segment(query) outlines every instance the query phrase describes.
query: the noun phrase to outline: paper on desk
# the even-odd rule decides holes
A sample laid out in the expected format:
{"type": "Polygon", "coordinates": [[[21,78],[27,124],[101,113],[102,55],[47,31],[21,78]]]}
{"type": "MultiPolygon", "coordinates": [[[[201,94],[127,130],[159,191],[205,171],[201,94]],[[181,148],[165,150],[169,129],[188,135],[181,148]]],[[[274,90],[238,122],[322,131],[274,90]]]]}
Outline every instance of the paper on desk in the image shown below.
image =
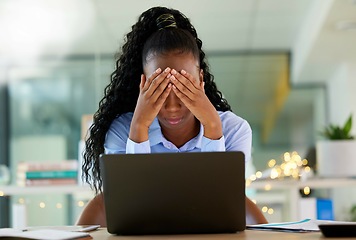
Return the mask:
{"type": "Polygon", "coordinates": [[[13,238],[17,239],[21,238],[26,239],[38,239],[57,240],[78,239],[83,239],[81,238],[90,239],[91,237],[88,233],[84,232],[74,232],[58,230],[50,229],[44,229],[29,231],[24,231],[16,229],[10,228],[2,228],[4,229],[0,229],[0,239],[3,238],[13,238]]]}
{"type": "Polygon", "coordinates": [[[317,226],[320,224],[326,223],[330,223],[330,221],[318,220],[309,219],[305,219],[300,221],[295,222],[291,222],[273,223],[267,224],[247,225],[246,227],[247,229],[264,230],[277,231],[298,232],[316,232],[320,231],[319,227],[317,226]]]}
{"type": "Polygon", "coordinates": [[[99,228],[101,226],[99,225],[71,225],[67,226],[45,226],[27,227],[21,230],[26,231],[31,231],[43,229],[59,230],[77,232],[88,232],[93,231],[99,228]]]}

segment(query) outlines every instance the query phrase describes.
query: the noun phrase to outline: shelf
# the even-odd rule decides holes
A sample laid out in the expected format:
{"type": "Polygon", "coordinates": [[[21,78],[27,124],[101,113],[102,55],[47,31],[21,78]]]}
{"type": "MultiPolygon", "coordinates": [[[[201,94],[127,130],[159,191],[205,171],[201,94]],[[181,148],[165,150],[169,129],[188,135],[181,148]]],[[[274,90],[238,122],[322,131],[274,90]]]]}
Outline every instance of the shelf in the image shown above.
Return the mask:
{"type": "Polygon", "coordinates": [[[297,188],[299,189],[303,188],[307,186],[311,188],[326,188],[331,189],[329,188],[346,187],[351,186],[356,187],[356,179],[352,178],[312,178],[314,179],[303,180],[305,181],[299,180],[288,179],[278,180],[258,180],[253,182],[245,188],[250,189],[275,190],[289,190],[297,188]]]}
{"type": "MultiPolygon", "coordinates": [[[[327,189],[356,188],[356,178],[311,178],[304,180],[285,179],[265,180],[257,180],[253,182],[248,186],[246,186],[246,189],[262,190],[266,193],[276,194],[285,193],[286,195],[285,203],[287,211],[284,215],[284,221],[295,221],[300,220],[300,200],[301,198],[300,193],[300,189],[307,187],[311,189],[327,189]]],[[[268,198],[264,198],[264,202],[269,202],[268,198]]]]}
{"type": "Polygon", "coordinates": [[[5,186],[0,186],[0,196],[22,195],[41,194],[57,193],[64,194],[72,194],[85,193],[94,194],[94,192],[89,186],[71,185],[59,185],[37,186],[27,186],[23,187],[11,185],[3,185],[5,186]]]}

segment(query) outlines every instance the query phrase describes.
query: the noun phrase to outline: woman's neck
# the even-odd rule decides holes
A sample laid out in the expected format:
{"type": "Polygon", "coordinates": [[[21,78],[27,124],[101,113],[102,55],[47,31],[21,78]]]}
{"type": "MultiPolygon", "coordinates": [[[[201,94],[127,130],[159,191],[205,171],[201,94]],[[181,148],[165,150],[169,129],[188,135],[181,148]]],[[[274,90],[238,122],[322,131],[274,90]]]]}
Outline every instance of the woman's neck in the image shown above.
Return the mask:
{"type": "Polygon", "coordinates": [[[182,147],[182,146],[190,140],[198,135],[200,131],[200,122],[196,119],[194,120],[196,120],[193,125],[188,126],[185,128],[174,130],[171,129],[169,130],[162,128],[161,129],[163,135],[167,140],[171,142],[178,148],[182,147]]]}

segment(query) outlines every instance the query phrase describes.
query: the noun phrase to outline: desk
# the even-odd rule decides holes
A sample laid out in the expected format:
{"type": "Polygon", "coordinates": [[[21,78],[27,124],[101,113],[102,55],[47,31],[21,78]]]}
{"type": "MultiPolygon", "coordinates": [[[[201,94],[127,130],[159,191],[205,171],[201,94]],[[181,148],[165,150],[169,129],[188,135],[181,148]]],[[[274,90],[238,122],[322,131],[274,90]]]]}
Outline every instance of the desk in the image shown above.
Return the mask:
{"type": "MultiPolygon", "coordinates": [[[[151,236],[147,235],[141,236],[118,236],[112,235],[107,232],[106,228],[101,228],[98,230],[90,233],[94,240],[100,239],[101,240],[105,239],[112,240],[116,239],[119,240],[142,240],[140,239],[149,240],[161,239],[178,240],[206,240],[204,239],[211,240],[274,240],[278,239],[299,240],[310,240],[314,239],[335,240],[339,239],[340,240],[345,238],[324,238],[320,232],[306,233],[293,233],[279,232],[265,231],[247,230],[234,234],[208,234],[186,235],[169,235],[151,236]]],[[[356,240],[356,238],[347,238],[349,240],[356,240]]]]}

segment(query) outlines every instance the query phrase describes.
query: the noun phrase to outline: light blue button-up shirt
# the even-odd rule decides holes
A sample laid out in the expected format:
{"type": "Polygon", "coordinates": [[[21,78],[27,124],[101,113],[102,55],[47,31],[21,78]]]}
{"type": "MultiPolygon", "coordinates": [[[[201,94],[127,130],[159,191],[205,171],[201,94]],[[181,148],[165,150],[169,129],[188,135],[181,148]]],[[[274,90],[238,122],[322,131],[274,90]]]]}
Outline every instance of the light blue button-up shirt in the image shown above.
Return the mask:
{"type": "Polygon", "coordinates": [[[245,161],[249,161],[251,157],[252,131],[247,121],[229,111],[224,112],[218,111],[222,123],[223,135],[219,140],[212,140],[204,137],[204,127],[201,125],[199,134],[187,142],[182,146],[178,148],[172,143],[166,139],[163,135],[157,118],[155,118],[149,129],[149,140],[141,143],[134,142],[128,138],[132,119],[134,113],[127,113],[123,114],[114,120],[107,133],[104,146],[106,154],[121,153],[146,153],[169,152],[193,152],[232,151],[242,151],[245,155],[245,161]]]}

